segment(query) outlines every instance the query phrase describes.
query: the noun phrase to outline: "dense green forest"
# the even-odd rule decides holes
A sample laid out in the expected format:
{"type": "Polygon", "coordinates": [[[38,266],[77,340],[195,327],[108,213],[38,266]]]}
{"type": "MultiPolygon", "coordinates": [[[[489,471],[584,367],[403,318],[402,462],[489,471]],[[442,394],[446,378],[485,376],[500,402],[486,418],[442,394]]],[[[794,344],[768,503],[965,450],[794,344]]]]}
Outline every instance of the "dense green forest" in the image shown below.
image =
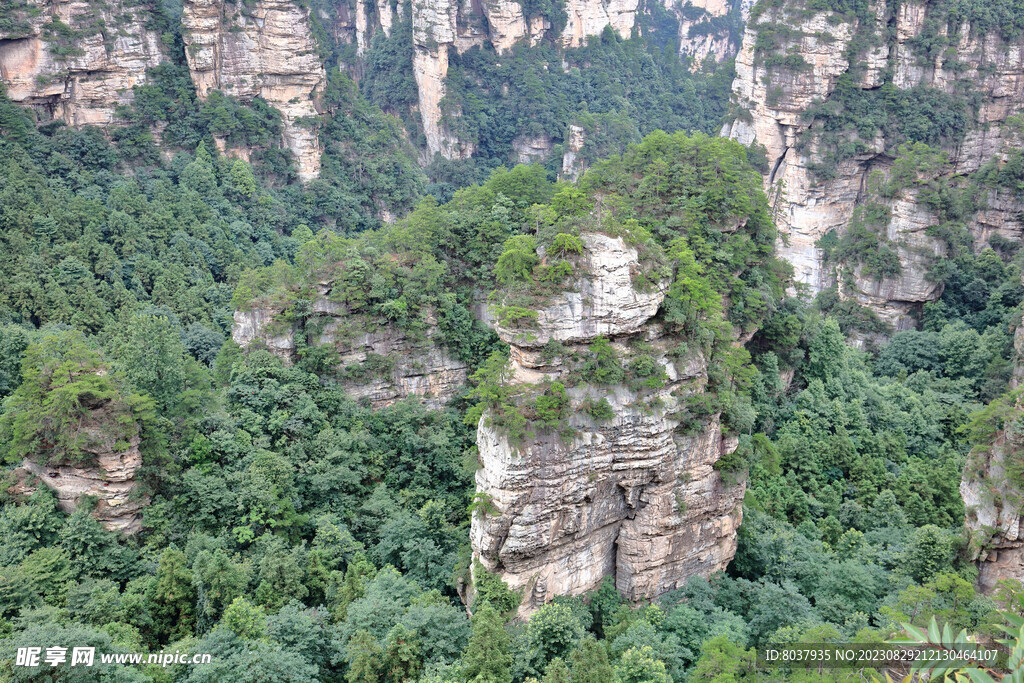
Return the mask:
{"type": "MultiPolygon", "coordinates": [[[[45,486],[26,499],[8,493],[0,517],[0,633],[9,680],[43,680],[43,674],[9,665],[17,647],[37,643],[89,643],[104,651],[214,652],[214,666],[133,668],[110,664],[103,680],[586,681],[737,680],[754,664],[753,647],[785,642],[882,641],[904,621],[924,623],[933,615],[969,630],[992,629],[1000,599],[974,593],[974,567],[964,559],[958,480],[969,445],[964,432],[971,414],[1003,391],[1009,371],[1011,325],[1020,313],[1020,262],[1010,253],[961,251],[942,301],[929,308],[921,331],[902,332],[873,356],[846,346],[838,322],[794,297],[776,304],[750,344],[753,365],[738,467],[750,466],[749,489],[738,554],[728,571],[637,607],[627,604],[609,583],[591,595],[555,600],[522,624],[509,618],[520,598],[495,578],[481,577],[470,620],[456,590],[467,577],[474,434],[463,418],[471,396],[435,412],[408,401],[376,412],[347,398],[325,357],[311,351],[290,367],[266,350],[241,351],[229,338],[231,310],[261,297],[285,297],[296,311],[306,294],[302,277],[316,264],[346,263],[347,290],[367,319],[415,330],[423,311],[442,309],[451,347],[474,368],[501,346],[468,313],[474,289],[492,287],[509,238],[528,231],[545,204],[579,227],[573,206],[638,162],[665,165],[664,194],[635,193],[637,215],[653,235],[688,234],[723,209],[712,193],[734,194],[746,176],[726,174],[686,203],[692,220],[680,223],[665,210],[708,165],[745,163],[745,149],[727,140],[653,137],[628,156],[599,165],[577,188],[550,182],[540,166],[501,171],[442,205],[428,198],[397,224],[347,237],[324,230],[315,213],[247,164],[212,154],[200,138],[193,152],[145,165],[94,131],[35,125],[12,105],[3,105],[3,276],[0,291],[0,388],[7,397],[0,430],[8,460],[71,461],[88,456],[71,422],[99,401],[111,408],[116,439],[140,442],[145,506],[142,533],[128,538],[103,529],[84,502],[75,514],[63,514],[45,486]]],[[[709,282],[738,302],[751,282],[709,282]]]]}
{"type": "MultiPolygon", "coordinates": [[[[950,231],[948,258],[932,265],[943,296],[924,307],[919,327],[858,350],[844,336],[857,330],[890,333],[831,290],[813,299],[783,295],[792,273],[774,256],[775,230],[757,171],[764,155],[714,135],[726,113],[733,63],[692,65],[678,57],[677,20],[658,5],[627,41],[608,30],[577,49],[560,51],[548,42],[501,58],[488,46],[453,55],[443,107],[448,126],[480,151],[473,159],[418,166],[410,13],[372,41],[358,85],[338,67],[354,60],[352,48],[320,35],[321,56],[330,66],[319,133],[324,153],[321,177],[301,185],[280,139],[281,115],[259,98],[246,104],[216,92],[201,102],[188,76],[180,34],[166,35],[179,56],[153,71],[113,131],[44,123],[0,94],[0,449],[0,678],[9,681],[631,683],[766,680],[844,681],[849,671],[803,672],[757,662],[757,648],[792,643],[882,643],[909,624],[943,623],[992,637],[1020,590],[1007,583],[990,596],[977,592],[958,485],[987,405],[1002,406],[1012,372],[1013,330],[1022,317],[1024,253],[1004,238],[979,251],[964,230],[950,231]],[[565,286],[584,229],[624,234],[648,259],[635,284],[663,275],[672,287],[657,324],[687,332],[714,361],[703,414],[719,413],[740,446],[717,467],[748,482],[737,554],[728,569],[643,604],[629,604],[610,579],[587,595],[557,598],[521,621],[514,614],[523,597],[476,565],[472,602],[462,602],[471,576],[470,519],[475,509],[476,429],[482,410],[505,410],[504,430],[561,424],[565,386],[516,405],[500,382],[510,350],[474,314],[495,288],[512,294],[490,310],[502,321],[529,320],[538,301],[565,286]],[[340,368],[337,351],[317,341],[323,330],[313,304],[327,281],[350,313],[335,334],[391,328],[419,342],[429,338],[467,366],[470,379],[448,406],[432,411],[412,398],[377,410],[345,393],[347,386],[381,371],[382,358],[340,368]],[[70,512],[25,467],[95,467],[99,451],[140,456],[130,502],[142,510],[139,533],[106,530],[100,500],[85,495],[70,512]],[[105,653],[212,653],[209,666],[98,664],[88,671],[15,666],[19,647],[92,646],[105,653]],[[264,307],[295,333],[292,363],[257,341],[244,350],[231,339],[234,312],[264,307]],[[591,169],[576,183],[554,180],[569,123],[588,132],[580,157],[591,169]],[[514,139],[522,135],[550,138],[556,144],[544,164],[511,166],[514,139]],[[251,148],[251,162],[218,154],[216,140],[251,148]],[[620,223],[601,222],[611,194],[620,223]],[[729,234],[721,225],[739,214],[743,229],[729,234]]],[[[598,343],[579,381],[657,383],[653,369],[618,359],[598,343]]],[[[899,271],[882,243],[855,230],[821,246],[886,275],[899,271]]],[[[899,127],[891,140],[945,141],[949,131],[913,135],[903,114],[921,104],[910,90],[876,127],[899,127]]],[[[949,209],[943,220],[963,222],[964,187],[947,187],[935,172],[916,189],[949,209]]],[[[1020,153],[971,176],[972,187],[1014,187],[1023,173],[1020,153]]],[[[985,20],[1018,32],[1010,2],[999,2],[985,20]]],[[[922,145],[899,148],[914,172],[935,153],[922,145]]],[[[872,104],[859,88],[842,116],[865,116],[872,104]]],[[[927,102],[959,127],[959,109],[929,95],[927,102]]],[[[979,22],[977,3],[959,2],[956,11],[979,22]]],[[[611,408],[594,401],[595,419],[611,408]]]]}

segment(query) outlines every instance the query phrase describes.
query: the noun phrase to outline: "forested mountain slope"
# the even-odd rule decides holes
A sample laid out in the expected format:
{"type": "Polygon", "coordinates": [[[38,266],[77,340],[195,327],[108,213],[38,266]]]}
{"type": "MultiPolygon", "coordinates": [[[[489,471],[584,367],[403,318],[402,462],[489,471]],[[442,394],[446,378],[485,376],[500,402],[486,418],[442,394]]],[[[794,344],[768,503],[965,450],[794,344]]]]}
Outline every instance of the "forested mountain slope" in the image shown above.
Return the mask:
{"type": "Polygon", "coordinates": [[[564,3],[287,0],[86,3],[30,0],[0,4],[0,448],[6,463],[0,510],[0,669],[7,680],[47,680],[51,668],[15,665],[19,646],[92,645],[102,652],[210,652],[207,666],[96,666],[101,681],[611,681],[788,680],[792,671],[756,665],[753,648],[795,642],[877,642],[932,617],[984,635],[1021,590],[1019,403],[1021,318],[1021,112],[1024,102],[1020,3],[1004,0],[911,3],[763,0],[759,3],[568,0],[564,3]]]}

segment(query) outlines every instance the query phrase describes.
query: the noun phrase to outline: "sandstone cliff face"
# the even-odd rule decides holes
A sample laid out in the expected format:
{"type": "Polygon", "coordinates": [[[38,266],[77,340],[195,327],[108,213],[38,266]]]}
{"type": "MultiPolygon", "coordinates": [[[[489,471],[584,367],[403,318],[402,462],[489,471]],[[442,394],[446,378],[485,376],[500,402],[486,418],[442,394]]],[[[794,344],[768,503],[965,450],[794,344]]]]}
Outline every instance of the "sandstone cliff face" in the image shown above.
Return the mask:
{"type": "MultiPolygon", "coordinates": [[[[448,73],[449,49],[460,53],[489,42],[499,54],[507,54],[517,44],[538,45],[546,36],[565,48],[577,48],[584,44],[588,37],[599,36],[608,26],[622,38],[629,38],[638,26],[639,0],[565,0],[566,24],[559,35],[548,36],[552,25],[549,17],[524,15],[522,4],[515,0],[414,0],[411,6],[414,48],[413,69],[418,91],[418,106],[427,146],[426,163],[437,153],[449,159],[466,159],[476,152],[472,144],[459,140],[444,124],[441,103],[445,95],[445,79],[448,73]]],[[[733,42],[727,29],[709,27],[709,20],[720,19],[734,10],[728,0],[700,0],[692,4],[706,11],[699,18],[684,19],[693,12],[689,2],[668,2],[669,8],[681,18],[680,29],[681,54],[691,56],[699,61],[710,54],[720,61],[734,54],[738,47],[733,42]]],[[[524,163],[536,160],[551,150],[551,140],[532,138],[517,140],[515,146],[518,161],[524,163]]],[[[367,45],[373,26],[364,20],[364,28],[355,30],[361,51],[367,45]]],[[[736,11],[746,11],[752,3],[748,0],[742,0],[736,11]]],[[[389,33],[390,27],[381,19],[382,30],[389,33]]],[[[378,17],[391,16],[381,12],[378,0],[378,17]]]]}
{"type": "Polygon", "coordinates": [[[933,262],[947,253],[945,243],[928,235],[926,229],[940,223],[936,216],[917,201],[916,193],[908,191],[890,202],[891,216],[886,227],[886,238],[895,244],[901,268],[898,276],[880,278],[865,274],[863,267],[855,266],[851,269],[851,277],[838,281],[840,296],[859,302],[870,309],[894,331],[913,329],[916,321],[915,315],[921,304],[938,299],[942,291],[941,285],[928,279],[928,271],[933,262]]]}
{"type": "Polygon", "coordinates": [[[561,43],[567,47],[580,47],[587,37],[598,35],[609,25],[621,38],[628,38],[636,22],[639,0],[566,0],[565,5],[567,16],[567,23],[561,35],[561,43]]]}
{"type": "Polygon", "coordinates": [[[126,450],[118,450],[105,425],[115,418],[99,408],[90,411],[79,431],[84,437],[83,453],[91,457],[83,464],[60,463],[43,465],[26,458],[20,467],[15,470],[16,483],[12,490],[15,494],[26,495],[35,490],[40,483],[55,491],[60,508],[68,513],[74,512],[84,496],[93,496],[97,502],[91,514],[109,530],[130,534],[138,533],[142,528],[141,510],[150,500],[138,490],[140,485],[135,476],[142,463],[138,437],[133,438],[126,450]]]}
{"type": "Polygon", "coordinates": [[[569,129],[562,160],[562,165],[560,177],[570,181],[574,181],[586,170],[582,161],[578,156],[585,142],[585,130],[580,126],[572,124],[569,129]]]}
{"type": "Polygon", "coordinates": [[[146,83],[146,70],[159,64],[163,58],[159,35],[146,27],[149,7],[117,0],[103,5],[81,1],[60,1],[28,0],[25,11],[13,12],[15,28],[0,34],[0,76],[12,101],[31,106],[45,119],[62,119],[70,125],[108,125],[115,122],[117,106],[132,102],[132,87],[146,83]]]}
{"type": "Polygon", "coordinates": [[[735,55],[740,48],[727,18],[731,17],[736,24],[745,23],[755,0],[667,0],[663,3],[676,17],[679,22],[679,36],[680,54],[693,59],[694,67],[709,56],[720,62],[735,55]]]}
{"type": "MultiPolygon", "coordinates": [[[[318,346],[331,345],[338,354],[337,368],[346,394],[357,400],[365,398],[373,408],[382,408],[410,396],[420,398],[427,407],[440,409],[455,396],[467,382],[467,365],[448,354],[435,338],[437,322],[428,316],[428,333],[421,338],[414,338],[394,326],[361,328],[353,333],[351,327],[353,316],[325,297],[329,290],[325,290],[325,296],[314,301],[312,310],[320,316],[321,331],[315,340],[318,346]]],[[[287,363],[295,361],[295,326],[273,325],[279,310],[257,309],[235,311],[232,337],[242,348],[248,348],[256,340],[287,363]]]]}
{"type": "Polygon", "coordinates": [[[966,526],[971,535],[971,553],[979,568],[978,585],[983,592],[991,592],[999,582],[1006,579],[1024,581],[1024,499],[1018,486],[1007,480],[1006,465],[1008,458],[1019,459],[1024,444],[1019,433],[1019,427],[1016,423],[1024,407],[1019,402],[1015,407],[1018,413],[1012,428],[999,433],[988,448],[972,454],[960,485],[960,492],[966,508],[966,526]]]}
{"type": "MultiPolygon", "coordinates": [[[[797,280],[817,292],[836,284],[835,273],[826,264],[816,242],[831,231],[843,235],[857,206],[869,199],[871,173],[887,171],[893,163],[894,145],[880,134],[864,141],[828,175],[819,172],[826,155],[814,136],[821,128],[808,113],[815,106],[835,98],[839,79],[847,78],[865,92],[878,89],[888,81],[900,91],[922,86],[960,98],[966,90],[978,95],[978,107],[969,113],[969,130],[961,142],[944,145],[949,159],[947,177],[960,180],[1017,143],[1005,121],[1024,101],[1024,40],[1009,44],[994,34],[980,34],[966,23],[950,38],[951,50],[929,59],[915,51],[915,42],[928,29],[931,11],[923,2],[890,3],[880,0],[871,4],[871,17],[861,18],[804,10],[802,2],[768,10],[748,23],[736,62],[733,102],[747,111],[725,127],[722,133],[746,144],[756,142],[766,147],[768,167],[764,182],[774,201],[778,225],[785,238],[778,245],[779,254],[794,264],[797,280]],[[760,42],[778,41],[770,54],[757,49],[760,42]],[[850,64],[851,45],[856,56],[850,64]]],[[[942,221],[910,196],[894,201],[887,235],[899,244],[905,272],[893,281],[872,283],[857,277],[854,287],[840,285],[841,295],[862,303],[899,328],[910,325],[908,314],[941,294],[941,288],[923,279],[924,261],[910,255],[922,252],[942,256],[943,246],[922,231],[942,221]]],[[[1020,240],[1020,202],[993,190],[983,210],[967,223],[981,246],[994,233],[1020,240]]]]}
{"type": "Polygon", "coordinates": [[[718,414],[681,428],[680,407],[687,396],[700,393],[707,383],[706,361],[698,351],[676,358],[678,340],[666,335],[653,319],[664,297],[666,282],[648,292],[634,289],[629,276],[638,266],[637,252],[618,238],[584,233],[583,275],[571,290],[553,298],[539,313],[538,325],[529,332],[497,326],[499,337],[511,344],[511,385],[529,392],[552,381],[569,381],[570,416],[562,434],[539,430],[517,445],[484,414],[478,429],[479,469],[476,476],[477,491],[489,504],[473,515],[471,537],[474,557],[525,596],[519,612],[524,616],[559,594],[579,594],[597,587],[605,576],[614,575],[617,588],[633,601],[652,598],[683,584],[690,575],[706,576],[725,567],[734,555],[745,481],[724,476],[712,466],[736,447],[736,440],[722,435],[718,414]],[[587,354],[588,344],[600,336],[610,340],[618,355],[628,358],[641,345],[665,375],[661,386],[644,388],[625,383],[608,386],[571,385],[572,355],[587,354]],[[607,419],[592,417],[583,407],[604,398],[615,415],[607,419]],[[553,358],[547,351],[555,341],[563,350],[553,358]]]}
{"type": "Polygon", "coordinates": [[[183,32],[189,68],[199,96],[203,99],[212,89],[247,100],[260,96],[281,112],[283,123],[283,143],[295,155],[301,179],[307,180],[318,175],[320,164],[320,149],[315,126],[319,98],[327,78],[318,56],[310,28],[308,10],[293,0],[259,0],[254,3],[228,3],[221,0],[186,0],[182,16],[183,32]]]}
{"type": "MultiPolygon", "coordinates": [[[[426,163],[437,153],[449,159],[467,159],[476,151],[473,145],[459,139],[443,124],[441,104],[445,93],[445,82],[448,72],[449,50],[453,49],[460,53],[489,41],[499,54],[508,53],[519,41],[536,46],[550,28],[550,22],[543,17],[525,17],[521,3],[511,0],[486,0],[482,2],[451,0],[414,0],[412,4],[412,20],[414,51],[413,70],[418,92],[418,108],[427,145],[426,163]]],[[[530,158],[530,152],[522,151],[519,158],[530,158]]],[[[530,142],[523,142],[524,147],[530,147],[530,142]]],[[[389,25],[382,30],[391,31],[389,25]]]]}
{"type": "MultiPolygon", "coordinates": [[[[1024,403],[1019,394],[1011,394],[1003,428],[996,432],[989,446],[976,448],[969,456],[960,485],[960,493],[965,505],[966,517],[965,524],[970,536],[970,551],[979,568],[978,584],[980,589],[987,593],[995,589],[998,582],[1007,579],[1024,582],[1024,491],[1019,481],[1021,455],[1024,451],[1024,403]],[[1008,474],[1008,464],[1018,480],[1008,474]]],[[[1014,337],[1014,360],[1010,388],[1019,391],[1024,383],[1024,321],[1019,321],[1014,337]]]]}

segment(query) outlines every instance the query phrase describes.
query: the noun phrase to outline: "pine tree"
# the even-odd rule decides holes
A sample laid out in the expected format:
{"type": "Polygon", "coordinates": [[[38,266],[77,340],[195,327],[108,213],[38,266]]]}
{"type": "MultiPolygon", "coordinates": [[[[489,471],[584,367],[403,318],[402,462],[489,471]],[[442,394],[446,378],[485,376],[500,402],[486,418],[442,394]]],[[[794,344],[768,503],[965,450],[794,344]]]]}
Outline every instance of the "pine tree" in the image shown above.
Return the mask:
{"type": "Polygon", "coordinates": [[[571,655],[571,676],[573,683],[603,683],[614,680],[614,671],[609,659],[606,646],[592,637],[588,637],[583,640],[580,645],[571,655]]]}
{"type": "Polygon", "coordinates": [[[484,605],[472,616],[472,634],[463,657],[462,671],[464,680],[468,683],[510,683],[512,679],[511,672],[512,665],[511,642],[509,635],[505,630],[500,616],[492,606],[484,605]]]}
{"type": "Polygon", "coordinates": [[[386,641],[383,656],[383,663],[386,679],[389,683],[398,683],[415,680],[422,666],[421,646],[417,635],[402,624],[398,624],[389,631],[386,641]]]}
{"type": "Polygon", "coordinates": [[[162,552],[158,565],[154,595],[154,614],[159,621],[161,631],[167,635],[169,640],[183,637],[191,632],[195,624],[195,589],[193,583],[193,575],[187,564],[187,559],[184,553],[170,546],[162,552]]]}
{"type": "Polygon", "coordinates": [[[570,679],[570,670],[562,659],[557,657],[549,663],[546,671],[541,683],[569,683],[570,679]]]}
{"type": "Polygon", "coordinates": [[[381,650],[372,636],[367,632],[362,630],[354,634],[347,647],[349,655],[349,668],[346,678],[347,683],[377,683],[380,679],[379,672],[382,667],[381,650]]]}

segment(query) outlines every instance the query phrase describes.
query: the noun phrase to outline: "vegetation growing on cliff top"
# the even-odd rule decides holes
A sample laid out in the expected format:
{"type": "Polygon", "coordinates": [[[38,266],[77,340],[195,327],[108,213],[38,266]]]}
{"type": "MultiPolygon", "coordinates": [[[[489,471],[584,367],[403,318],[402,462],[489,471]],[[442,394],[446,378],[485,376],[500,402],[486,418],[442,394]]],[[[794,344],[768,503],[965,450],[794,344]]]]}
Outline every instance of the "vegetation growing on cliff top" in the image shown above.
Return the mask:
{"type": "MultiPolygon", "coordinates": [[[[320,205],[323,189],[285,190],[273,176],[215,154],[212,140],[167,162],[126,168],[127,155],[95,132],[36,126],[8,103],[0,101],[0,211],[5,257],[0,263],[0,386],[8,425],[21,420],[27,440],[47,426],[36,407],[65,398],[60,386],[39,383],[46,359],[79,351],[83,334],[115,372],[69,392],[75,401],[115,390],[158,407],[152,426],[168,454],[148,477],[152,494],[141,537],[125,540],[103,530],[84,509],[65,516],[45,489],[26,500],[4,499],[0,519],[0,660],[10,663],[18,647],[71,642],[93,644],[107,652],[181,649],[218,655],[211,669],[119,667],[124,680],[252,680],[289,675],[295,680],[502,680],[698,680],[723,674],[754,677],[752,647],[800,640],[879,641],[905,620],[921,623],[933,614],[967,628],[988,628],[996,602],[972,591],[973,569],[960,555],[958,478],[968,414],[1006,385],[1010,322],[1023,295],[1013,249],[956,252],[941,301],[927,310],[921,332],[905,333],[874,358],[846,348],[836,324],[779,292],[786,273],[770,252],[775,235],[759,184],[742,147],[719,139],[660,134],[593,170],[575,192],[549,182],[537,166],[502,170],[443,205],[427,200],[397,224],[353,236],[364,225],[320,205]],[[575,268],[580,228],[605,230],[630,240],[651,264],[672,266],[672,283],[663,317],[689,345],[714,351],[713,396],[691,412],[724,410],[730,427],[744,437],[730,468],[750,467],[750,495],[738,555],[728,574],[695,581],[651,605],[627,606],[611,584],[581,598],[559,598],[521,626],[503,623],[515,597],[484,579],[486,600],[470,622],[456,594],[471,562],[466,551],[473,464],[473,431],[462,422],[466,400],[438,412],[405,402],[374,412],[349,400],[312,359],[287,367],[266,351],[241,352],[227,337],[233,289],[241,305],[275,300],[294,321],[307,321],[318,277],[332,278],[338,302],[378,322],[413,329],[433,307],[446,344],[483,369],[505,369],[504,358],[468,312],[475,290],[542,275],[526,248],[497,268],[508,239],[534,235],[549,254],[575,268]],[[731,349],[732,326],[758,332],[748,352],[731,349]]],[[[606,339],[580,350],[581,382],[629,383],[642,392],[659,383],[658,350],[635,344],[619,356],[606,339]]],[[[552,382],[532,397],[530,418],[553,433],[569,418],[568,385],[552,382]]],[[[609,419],[596,391],[584,408],[590,419],[609,419]]],[[[4,431],[3,447],[28,444],[4,431]]]]}

